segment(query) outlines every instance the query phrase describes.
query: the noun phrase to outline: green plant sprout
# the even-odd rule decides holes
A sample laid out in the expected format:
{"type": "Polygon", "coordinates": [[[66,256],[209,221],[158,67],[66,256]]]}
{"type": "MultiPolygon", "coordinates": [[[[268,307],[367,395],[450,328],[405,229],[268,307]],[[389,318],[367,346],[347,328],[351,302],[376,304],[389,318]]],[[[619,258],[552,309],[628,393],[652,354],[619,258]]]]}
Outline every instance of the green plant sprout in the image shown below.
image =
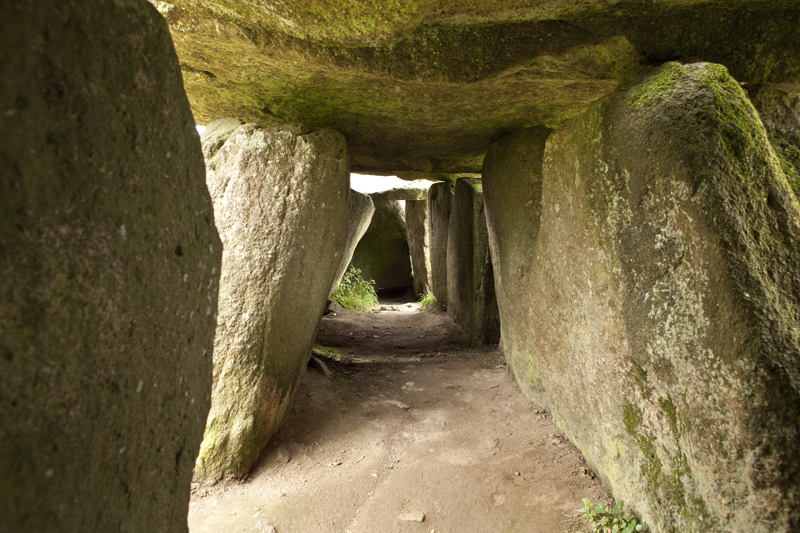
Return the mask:
{"type": "Polygon", "coordinates": [[[593,506],[589,499],[583,497],[583,501],[585,508],[585,512],[582,518],[590,523],[593,533],[627,533],[644,532],[648,530],[647,526],[635,518],[628,515],[623,511],[624,503],[622,500],[617,501],[613,508],[609,509],[607,505],[603,503],[593,506]]]}
{"type": "Polygon", "coordinates": [[[330,298],[338,303],[347,309],[365,311],[372,309],[378,305],[378,299],[374,287],[375,282],[372,280],[365,280],[361,275],[360,269],[350,266],[344,275],[339,285],[334,293],[330,298]]]}
{"type": "Polygon", "coordinates": [[[433,308],[437,302],[436,298],[432,293],[425,294],[419,294],[420,302],[419,309],[424,310],[433,308]]]}

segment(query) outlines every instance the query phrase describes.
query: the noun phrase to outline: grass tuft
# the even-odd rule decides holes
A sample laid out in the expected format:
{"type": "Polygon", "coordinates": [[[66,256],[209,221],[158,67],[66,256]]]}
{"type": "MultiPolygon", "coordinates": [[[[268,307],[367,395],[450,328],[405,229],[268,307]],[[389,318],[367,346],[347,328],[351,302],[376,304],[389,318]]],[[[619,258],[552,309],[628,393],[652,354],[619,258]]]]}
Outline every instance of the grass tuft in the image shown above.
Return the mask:
{"type": "Polygon", "coordinates": [[[435,296],[431,293],[428,293],[424,295],[421,294],[419,295],[420,301],[419,309],[424,310],[430,309],[435,307],[437,303],[435,296]]]}
{"type": "Polygon", "coordinates": [[[378,299],[374,287],[374,280],[365,280],[361,275],[360,269],[351,266],[344,275],[340,284],[331,298],[347,309],[364,311],[368,311],[378,305],[378,299]]]}

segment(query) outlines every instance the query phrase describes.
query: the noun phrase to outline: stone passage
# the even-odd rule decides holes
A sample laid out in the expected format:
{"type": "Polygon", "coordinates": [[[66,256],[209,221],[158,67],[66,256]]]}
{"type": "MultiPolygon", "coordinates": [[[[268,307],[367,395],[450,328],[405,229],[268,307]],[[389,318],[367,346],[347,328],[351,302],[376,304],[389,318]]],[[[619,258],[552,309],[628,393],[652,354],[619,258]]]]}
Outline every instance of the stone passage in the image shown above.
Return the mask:
{"type": "MultiPolygon", "coordinates": [[[[704,531],[791,532],[800,528],[799,408],[800,404],[800,218],[798,203],[759,117],[736,81],[715,64],[678,65],[671,62],[629,89],[614,93],[591,108],[585,116],[547,138],[542,174],[541,212],[531,204],[528,214],[541,217],[531,264],[527,337],[515,328],[504,329],[505,341],[516,350],[509,363],[523,389],[551,406],[555,418],[620,499],[624,499],[658,531],[704,531]]],[[[521,135],[496,145],[487,161],[487,184],[509,196],[526,189],[533,199],[543,136],[533,133],[527,140],[521,135]]],[[[493,192],[487,195],[496,244],[502,256],[514,230],[501,215],[502,204],[493,192]]],[[[499,271],[505,289],[514,282],[505,259],[499,271]]],[[[507,298],[499,298],[504,318],[515,316],[507,298]]],[[[526,235],[536,225],[533,221],[518,227],[526,235]]]]}
{"type": "Polygon", "coordinates": [[[257,127],[228,121],[209,128],[209,135],[204,137],[208,187],[213,198],[218,227],[224,246],[214,357],[214,378],[211,409],[195,471],[198,482],[245,476],[270,437],[284,420],[307,362],[313,339],[338,267],[338,256],[344,248],[348,216],[348,164],[345,139],[329,128],[303,136],[295,129],[257,127]]]}
{"type": "Polygon", "coordinates": [[[191,475],[209,406],[212,351],[221,249],[205,179],[200,145],[166,24],[150,3],[135,0],[68,2],[3,2],[0,10],[0,282],[0,531],[17,533],[129,531],[163,533],[186,532],[191,475]]]}
{"type": "Polygon", "coordinates": [[[499,316],[494,287],[493,269],[489,247],[481,180],[469,178],[459,178],[456,183],[449,225],[447,252],[447,311],[450,316],[466,333],[473,344],[497,343],[500,335],[499,316]]]}

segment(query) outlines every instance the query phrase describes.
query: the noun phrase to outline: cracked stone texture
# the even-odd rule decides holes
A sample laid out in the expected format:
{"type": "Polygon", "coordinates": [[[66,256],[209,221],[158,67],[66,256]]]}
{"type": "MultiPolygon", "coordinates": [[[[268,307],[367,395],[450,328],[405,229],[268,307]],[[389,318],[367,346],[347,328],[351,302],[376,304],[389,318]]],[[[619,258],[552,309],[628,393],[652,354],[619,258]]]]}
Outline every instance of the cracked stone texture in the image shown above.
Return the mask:
{"type": "Polygon", "coordinates": [[[195,470],[195,481],[208,482],[245,476],[263,448],[285,418],[305,369],[315,335],[339,262],[335,259],[344,247],[347,230],[349,173],[345,139],[330,128],[303,135],[297,128],[264,128],[229,120],[215,125],[203,137],[207,171],[207,184],[213,200],[216,222],[224,246],[214,354],[213,387],[209,417],[195,470]]]}
{"type": "Polygon", "coordinates": [[[0,531],[18,533],[99,531],[186,532],[192,471],[209,407],[212,374],[211,359],[222,247],[214,225],[213,207],[205,182],[201,148],[167,26],[152,5],[139,1],[43,1],[0,4],[0,240],[0,531]]]}
{"type": "Polygon", "coordinates": [[[636,76],[644,65],[670,61],[712,61],[727,66],[737,80],[753,86],[766,82],[782,84],[800,94],[800,9],[797,0],[486,0],[396,0],[378,3],[366,0],[175,0],[168,3],[153,0],[170,24],[195,117],[203,124],[231,115],[262,124],[298,121],[312,128],[333,127],[346,136],[354,171],[425,172],[429,175],[480,171],[483,155],[491,143],[520,128],[543,126],[556,129],[579,115],[589,104],[636,76]]]}

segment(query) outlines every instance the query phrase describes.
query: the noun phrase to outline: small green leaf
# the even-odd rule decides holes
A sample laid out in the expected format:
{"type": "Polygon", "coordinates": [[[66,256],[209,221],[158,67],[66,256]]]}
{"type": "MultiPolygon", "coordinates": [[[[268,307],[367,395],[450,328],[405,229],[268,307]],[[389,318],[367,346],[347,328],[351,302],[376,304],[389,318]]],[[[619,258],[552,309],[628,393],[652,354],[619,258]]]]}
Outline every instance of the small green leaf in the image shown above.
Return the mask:
{"type": "Polygon", "coordinates": [[[641,524],[637,524],[635,528],[635,531],[639,532],[643,531],[643,525],[641,524]]]}
{"type": "Polygon", "coordinates": [[[612,510],[612,514],[620,514],[623,510],[624,505],[624,501],[623,500],[619,500],[615,505],[612,510]]]}

